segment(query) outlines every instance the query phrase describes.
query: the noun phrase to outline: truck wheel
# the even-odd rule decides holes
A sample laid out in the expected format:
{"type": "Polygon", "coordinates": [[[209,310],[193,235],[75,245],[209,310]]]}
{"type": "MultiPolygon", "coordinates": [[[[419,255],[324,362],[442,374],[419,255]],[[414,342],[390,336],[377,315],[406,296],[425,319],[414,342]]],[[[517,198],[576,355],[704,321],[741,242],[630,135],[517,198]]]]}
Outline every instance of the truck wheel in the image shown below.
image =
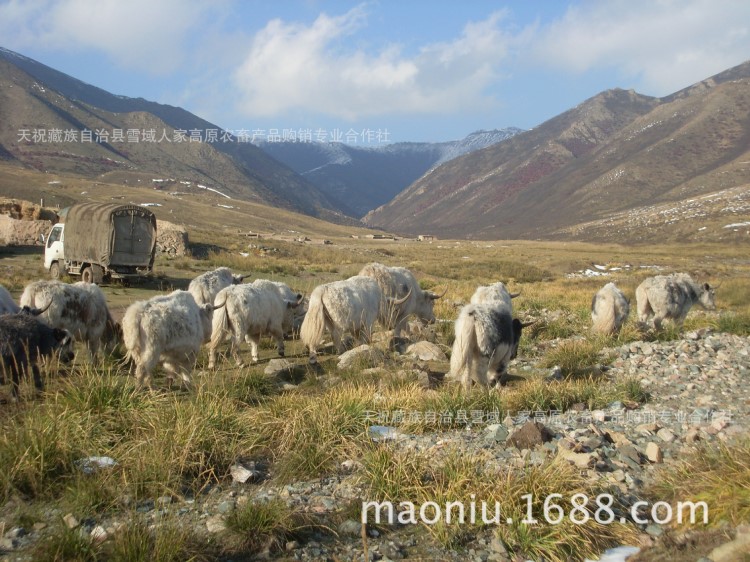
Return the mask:
{"type": "Polygon", "coordinates": [[[53,262],[50,267],[49,270],[49,274],[51,279],[55,280],[59,280],[61,276],[60,268],[58,262],[53,262]]]}
{"type": "Polygon", "coordinates": [[[94,276],[92,268],[89,265],[82,270],[81,276],[81,280],[84,282],[89,283],[93,283],[94,281],[94,276]]]}

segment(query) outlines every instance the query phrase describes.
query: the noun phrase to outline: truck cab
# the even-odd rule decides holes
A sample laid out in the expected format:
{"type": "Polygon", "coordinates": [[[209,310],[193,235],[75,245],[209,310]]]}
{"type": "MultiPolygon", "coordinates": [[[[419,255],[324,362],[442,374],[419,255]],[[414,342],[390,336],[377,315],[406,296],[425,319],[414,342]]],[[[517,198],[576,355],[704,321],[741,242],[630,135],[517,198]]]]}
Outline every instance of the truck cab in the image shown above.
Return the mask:
{"type": "Polygon", "coordinates": [[[46,238],[45,248],[44,267],[49,271],[51,279],[59,279],[64,268],[64,249],[63,245],[64,239],[64,224],[55,224],[46,238]]]}

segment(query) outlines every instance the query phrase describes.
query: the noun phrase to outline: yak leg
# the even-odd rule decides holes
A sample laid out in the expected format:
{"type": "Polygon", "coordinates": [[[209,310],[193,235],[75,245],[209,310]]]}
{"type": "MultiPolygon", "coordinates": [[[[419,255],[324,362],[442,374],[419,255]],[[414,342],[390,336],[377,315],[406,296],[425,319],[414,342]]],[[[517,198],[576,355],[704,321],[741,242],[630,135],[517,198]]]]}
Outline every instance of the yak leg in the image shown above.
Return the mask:
{"type": "Polygon", "coordinates": [[[345,351],[342,340],[342,333],[338,328],[334,327],[331,331],[333,341],[337,354],[341,354],[345,351]]]}
{"type": "Polygon", "coordinates": [[[490,365],[491,361],[483,357],[476,352],[472,360],[474,367],[474,378],[477,383],[485,387],[489,387],[488,373],[490,369],[490,365]]]}
{"type": "Polygon", "coordinates": [[[257,363],[259,360],[259,355],[258,351],[260,340],[260,334],[249,335],[249,333],[246,337],[249,341],[251,348],[251,358],[253,363],[257,363]]]}
{"type": "Polygon", "coordinates": [[[275,338],[277,342],[277,352],[280,357],[285,357],[285,348],[283,328],[279,327],[271,330],[272,334],[275,338]]]}

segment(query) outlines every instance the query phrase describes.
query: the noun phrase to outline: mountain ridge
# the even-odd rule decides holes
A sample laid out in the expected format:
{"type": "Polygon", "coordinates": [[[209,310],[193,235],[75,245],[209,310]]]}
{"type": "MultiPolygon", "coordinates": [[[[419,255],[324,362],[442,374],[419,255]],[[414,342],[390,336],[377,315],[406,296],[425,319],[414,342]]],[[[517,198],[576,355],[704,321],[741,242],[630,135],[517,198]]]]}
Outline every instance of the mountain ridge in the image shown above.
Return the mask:
{"type": "Polygon", "coordinates": [[[750,160],[750,61],[663,98],[642,95],[631,90],[613,89],[597,94],[573,108],[502,143],[457,158],[433,170],[384,205],[364,216],[363,223],[411,235],[429,233],[449,238],[507,239],[564,237],[568,227],[646,204],[681,200],[689,193],[705,193],[750,182],[750,170],[741,163],[750,160]]]}
{"type": "Polygon", "coordinates": [[[475,131],[461,140],[431,143],[425,142],[403,142],[372,146],[368,145],[357,146],[340,143],[300,142],[289,141],[279,142],[262,141],[255,143],[274,158],[288,166],[307,179],[334,200],[343,202],[344,207],[352,216],[361,217],[374,208],[387,202],[412,183],[439,165],[463,154],[504,141],[522,131],[518,128],[509,127],[501,129],[475,131]]]}
{"type": "MultiPolygon", "coordinates": [[[[47,123],[52,126],[94,130],[97,126],[117,129],[138,123],[164,130],[170,137],[177,131],[223,131],[221,128],[181,108],[137,98],[116,95],[77,79],[15,52],[0,47],[0,78],[4,79],[0,108],[4,121],[16,130],[38,128],[47,123]],[[26,90],[27,97],[13,96],[10,92],[14,82],[26,90]],[[33,106],[37,114],[30,113],[24,104],[33,106]],[[18,119],[19,114],[30,120],[18,119]],[[154,119],[144,118],[150,114],[154,119]]],[[[193,173],[201,179],[214,181],[235,197],[263,202],[335,221],[345,220],[336,204],[311,184],[249,143],[232,142],[184,143],[188,155],[172,152],[169,162],[185,174],[193,173]],[[229,170],[227,179],[210,173],[203,176],[204,167],[211,167],[209,161],[214,158],[229,170]],[[189,144],[201,144],[200,151],[189,144]]],[[[125,154],[110,142],[98,144],[101,149],[127,161],[133,156],[132,168],[159,174],[164,155],[162,150],[153,158],[129,145],[125,154]]],[[[11,155],[17,162],[29,165],[29,160],[34,161],[33,151],[27,146],[21,150],[17,138],[9,138],[9,129],[0,132],[0,152],[11,155]]],[[[80,143],[69,143],[61,147],[72,159],[77,152],[82,159],[94,157],[93,150],[80,150],[80,143]]],[[[78,171],[87,174],[86,166],[80,165],[78,171]]],[[[39,158],[45,158],[48,151],[40,151],[39,158]]],[[[88,170],[90,175],[98,170],[88,170]]]]}

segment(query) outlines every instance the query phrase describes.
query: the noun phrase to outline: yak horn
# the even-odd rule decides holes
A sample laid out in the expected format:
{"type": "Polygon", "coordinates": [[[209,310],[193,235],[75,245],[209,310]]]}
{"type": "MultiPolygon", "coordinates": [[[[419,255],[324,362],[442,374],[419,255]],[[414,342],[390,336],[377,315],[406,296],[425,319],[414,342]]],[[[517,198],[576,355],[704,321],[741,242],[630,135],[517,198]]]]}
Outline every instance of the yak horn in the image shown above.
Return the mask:
{"type": "Polygon", "coordinates": [[[410,288],[406,295],[403,297],[399,299],[392,299],[391,301],[394,306],[396,306],[402,304],[408,300],[411,294],[411,288],[410,288]]]}
{"type": "Polygon", "coordinates": [[[429,296],[432,300],[436,300],[441,298],[444,297],[447,292],[448,288],[446,287],[444,291],[439,296],[437,293],[431,292],[430,291],[429,296]]]}
{"type": "Polygon", "coordinates": [[[51,305],[53,301],[52,298],[47,305],[43,308],[42,309],[30,308],[29,306],[29,313],[34,316],[38,316],[42,314],[48,310],[51,305]]]}
{"type": "Polygon", "coordinates": [[[521,293],[519,292],[517,293],[510,293],[509,295],[511,299],[518,297],[521,293]]]}
{"type": "Polygon", "coordinates": [[[533,325],[537,323],[537,321],[535,320],[533,321],[523,323],[525,322],[522,322],[521,324],[523,328],[528,327],[533,325]]]}

